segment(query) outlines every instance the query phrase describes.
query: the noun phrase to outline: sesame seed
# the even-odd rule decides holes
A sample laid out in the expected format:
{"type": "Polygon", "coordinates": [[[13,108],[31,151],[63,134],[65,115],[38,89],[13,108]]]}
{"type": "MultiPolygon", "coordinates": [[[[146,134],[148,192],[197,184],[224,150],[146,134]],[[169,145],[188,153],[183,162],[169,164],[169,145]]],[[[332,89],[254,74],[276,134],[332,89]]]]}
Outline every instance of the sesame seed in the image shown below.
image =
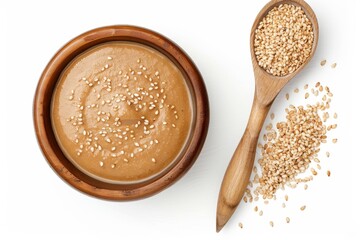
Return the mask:
{"type": "Polygon", "coordinates": [[[155,160],[157,159],[153,158],[150,160],[155,163],[157,161],[155,160]]]}
{"type": "Polygon", "coordinates": [[[105,166],[104,165],[104,162],[103,161],[99,161],[100,168],[101,167],[105,166]]]}
{"type": "Polygon", "coordinates": [[[108,60],[112,60],[112,57],[108,56],[107,60],[108,58],[108,60]]]}
{"type": "Polygon", "coordinates": [[[336,68],[337,64],[335,63],[334,62],[331,66],[331,68],[336,68]]]}
{"type": "Polygon", "coordinates": [[[318,163],[317,165],[317,169],[320,170],[321,170],[321,167],[318,163]]]}
{"type": "Polygon", "coordinates": [[[300,210],[303,211],[306,209],[306,206],[304,205],[300,207],[300,210]]]}
{"type": "Polygon", "coordinates": [[[261,209],[259,212],[259,216],[263,216],[263,211],[261,209]]]}
{"type": "Polygon", "coordinates": [[[327,170],[327,175],[329,178],[331,174],[330,170],[327,170]]]}
{"type": "Polygon", "coordinates": [[[286,222],[289,223],[290,223],[290,218],[288,217],[286,217],[286,222]]]}
{"type": "Polygon", "coordinates": [[[313,168],[311,168],[311,171],[314,176],[318,175],[317,174],[317,171],[313,168]]]}
{"type": "Polygon", "coordinates": [[[322,60],[320,63],[321,66],[324,66],[326,64],[326,60],[322,60]]]}
{"type": "Polygon", "coordinates": [[[269,223],[271,227],[274,227],[274,225],[273,221],[270,221],[269,223]]]}

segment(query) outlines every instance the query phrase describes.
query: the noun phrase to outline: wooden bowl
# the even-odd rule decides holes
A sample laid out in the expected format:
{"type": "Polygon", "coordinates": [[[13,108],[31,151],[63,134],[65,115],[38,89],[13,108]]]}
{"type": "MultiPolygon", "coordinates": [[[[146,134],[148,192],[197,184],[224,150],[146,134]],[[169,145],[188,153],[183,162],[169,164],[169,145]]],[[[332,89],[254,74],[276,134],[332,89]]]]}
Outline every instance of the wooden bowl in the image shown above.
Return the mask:
{"type": "Polygon", "coordinates": [[[159,34],[147,29],[131,26],[124,26],[118,25],[99,28],[87,32],[75,38],[69,42],[55,54],[44,70],[39,80],[35,95],[34,104],[34,122],[36,134],[40,147],[48,162],[58,175],[69,184],[82,192],[99,198],[111,200],[132,200],[147,197],[159,192],[172,184],[180,178],[193,164],[201,150],[207,134],[209,119],[209,110],[207,94],[205,86],[201,76],[195,65],[182,49],[165,37],[159,34]],[[110,41],[130,41],[146,45],[159,51],[168,57],[182,72],[188,82],[194,107],[194,114],[193,119],[194,123],[192,132],[182,155],[168,170],[160,175],[141,183],[127,184],[115,184],[103,182],[93,178],[85,174],[73,165],[65,156],[61,150],[55,138],[51,122],[50,109],[52,95],[60,74],[72,59],[86,50],[96,45],[110,41]]]}

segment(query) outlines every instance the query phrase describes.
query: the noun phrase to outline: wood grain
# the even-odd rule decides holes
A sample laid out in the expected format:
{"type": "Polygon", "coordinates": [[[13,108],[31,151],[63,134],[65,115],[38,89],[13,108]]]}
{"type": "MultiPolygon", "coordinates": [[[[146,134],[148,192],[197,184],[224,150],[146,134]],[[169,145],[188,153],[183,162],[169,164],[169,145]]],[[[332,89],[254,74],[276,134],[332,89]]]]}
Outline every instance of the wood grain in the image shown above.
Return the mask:
{"type": "Polygon", "coordinates": [[[318,40],[319,30],[317,19],[315,14],[309,5],[304,0],[272,0],[261,10],[255,20],[251,30],[250,41],[251,56],[252,60],[255,79],[255,91],[253,104],[248,123],[242,138],[232,157],[224,176],[219,194],[217,207],[216,228],[218,233],[228,221],[236,209],[240,202],[247,187],[253,166],[258,138],[264,122],[273,101],[283,87],[287,83],[297,74],[303,69],[312,58],[316,49],[318,40]],[[292,73],[282,77],[277,77],[268,73],[259,66],[254,53],[254,39],[255,31],[259,23],[270,10],[279,5],[287,3],[302,7],[313,26],[314,36],[314,41],[310,56],[302,66],[292,73]]]}
{"type": "Polygon", "coordinates": [[[124,26],[119,25],[99,28],[85,33],[73,39],[57,52],[45,68],[39,80],[35,95],[33,112],[35,132],[41,149],[48,162],[55,172],[65,181],[78,190],[89,195],[104,199],[113,200],[132,200],[150,196],[168,187],[176,181],[187,172],[194,162],[199,154],[205,140],[207,133],[209,121],[209,110],[207,92],[202,78],[200,73],[193,62],[183,50],[169,39],[157,33],[147,29],[133,26],[124,26]],[[156,49],[166,55],[182,72],[186,78],[191,94],[194,107],[194,122],[191,137],[182,155],[173,166],[168,171],[157,177],[144,182],[133,184],[111,184],[97,180],[85,174],[75,167],[64,155],[60,149],[54,135],[51,123],[50,106],[53,91],[57,81],[62,71],[73,58],[84,51],[96,45],[110,41],[130,41],[140,43],[156,49]]]}

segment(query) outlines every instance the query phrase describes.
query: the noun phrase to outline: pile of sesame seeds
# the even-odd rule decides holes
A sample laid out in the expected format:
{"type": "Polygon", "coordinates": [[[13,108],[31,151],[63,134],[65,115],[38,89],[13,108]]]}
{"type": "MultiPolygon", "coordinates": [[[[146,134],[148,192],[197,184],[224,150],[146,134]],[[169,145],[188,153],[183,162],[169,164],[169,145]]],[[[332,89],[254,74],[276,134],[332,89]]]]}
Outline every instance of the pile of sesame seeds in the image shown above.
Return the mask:
{"type": "MultiPolygon", "coordinates": [[[[310,182],[320,175],[327,177],[331,177],[331,172],[328,168],[323,172],[323,161],[326,165],[326,159],[330,159],[330,151],[322,152],[321,147],[326,144],[336,144],[338,140],[337,138],[328,139],[328,135],[337,128],[337,122],[338,114],[330,110],[333,94],[329,87],[317,82],[311,88],[308,83],[304,85],[302,90],[298,88],[293,89],[293,95],[295,96],[304,91],[305,102],[314,101],[315,103],[304,106],[299,106],[289,105],[285,110],[287,120],[275,123],[270,123],[265,126],[265,133],[259,141],[258,148],[260,151],[260,157],[254,167],[252,177],[246,190],[243,199],[244,203],[253,204],[259,202],[253,209],[259,216],[263,216],[264,212],[261,206],[279,198],[283,193],[278,194],[278,190],[283,190],[288,193],[288,189],[296,188],[302,186],[304,190],[308,189],[310,182]],[[258,201],[262,199],[262,203],[258,201]]],[[[289,200],[289,195],[285,194],[281,207],[285,209],[289,200]]],[[[304,203],[297,207],[301,211],[305,211],[307,207],[304,203]]],[[[290,216],[286,216],[283,223],[290,223],[290,216]]],[[[285,97],[286,101],[290,99],[290,94],[286,92],[285,97]]],[[[275,119],[275,114],[271,112],[270,117],[271,121],[275,119]]],[[[273,219],[269,223],[271,227],[275,226],[273,219]]],[[[244,223],[239,223],[240,228],[244,227],[244,223]]],[[[325,66],[322,60],[320,66],[325,66]]],[[[330,68],[335,68],[333,63],[330,68]]]]}
{"type": "MultiPolygon", "coordinates": [[[[113,169],[120,167],[120,163],[126,163],[137,159],[137,154],[144,152],[160,142],[152,133],[160,128],[172,129],[176,129],[176,122],[179,118],[178,112],[175,105],[167,104],[166,85],[166,80],[162,79],[159,70],[152,71],[143,64],[140,58],[133,65],[134,67],[116,72],[114,72],[116,62],[108,55],[106,64],[97,69],[96,73],[89,76],[85,76],[79,79],[79,83],[87,87],[87,94],[80,93],[76,94],[76,88],[70,91],[68,97],[69,102],[76,110],[76,114],[67,118],[66,121],[75,129],[73,139],[74,143],[77,145],[76,154],[79,156],[86,152],[98,160],[99,167],[109,166],[113,169]],[[130,119],[126,117],[125,109],[131,112],[135,117],[130,119]],[[171,113],[168,118],[161,114],[165,111],[171,113]]],[[[153,163],[157,162],[157,158],[149,156],[149,161],[153,163]]]]}
{"type": "MultiPolygon", "coordinates": [[[[292,105],[286,109],[287,115],[287,122],[280,122],[276,124],[276,130],[272,128],[271,122],[266,128],[269,131],[263,136],[266,142],[264,145],[258,144],[261,149],[262,157],[258,160],[262,170],[262,176],[255,175],[254,183],[260,183],[255,192],[268,199],[272,199],[277,189],[286,184],[290,186],[299,182],[309,181],[312,179],[308,177],[302,179],[296,178],[299,173],[304,173],[309,167],[310,163],[315,157],[320,150],[320,144],[326,141],[326,128],[317,112],[320,108],[320,104],[296,107],[292,105]]],[[[314,175],[316,175],[314,170],[314,175]]]]}
{"type": "Polygon", "coordinates": [[[284,76],[294,72],[308,59],[311,53],[314,39],[314,35],[312,25],[310,21],[301,7],[288,4],[282,4],[271,9],[261,21],[255,31],[254,46],[255,55],[259,65],[269,73],[275,76],[284,76]]]}

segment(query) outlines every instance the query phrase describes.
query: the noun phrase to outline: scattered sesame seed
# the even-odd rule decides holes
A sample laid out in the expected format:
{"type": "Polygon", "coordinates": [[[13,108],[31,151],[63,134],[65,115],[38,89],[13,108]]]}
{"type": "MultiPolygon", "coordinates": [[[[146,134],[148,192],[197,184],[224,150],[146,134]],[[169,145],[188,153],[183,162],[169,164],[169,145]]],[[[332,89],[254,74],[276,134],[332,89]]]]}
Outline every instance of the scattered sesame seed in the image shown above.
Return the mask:
{"type": "Polygon", "coordinates": [[[243,224],[241,222],[237,225],[242,229],[243,228],[243,224]]]}
{"type": "Polygon", "coordinates": [[[274,227],[274,225],[273,221],[270,221],[269,223],[271,227],[274,227]]]}
{"type": "Polygon", "coordinates": [[[330,170],[327,170],[327,175],[329,178],[331,174],[330,170]]]}
{"type": "Polygon", "coordinates": [[[286,222],[289,223],[290,223],[290,218],[288,217],[286,217],[286,222]]]}
{"type": "Polygon", "coordinates": [[[300,209],[302,211],[304,211],[306,208],[305,204],[304,206],[301,206],[300,209]]]}
{"type": "Polygon", "coordinates": [[[259,216],[263,216],[263,211],[261,209],[259,212],[259,216]]]}
{"type": "Polygon", "coordinates": [[[104,162],[103,161],[99,161],[100,168],[101,167],[105,166],[104,165],[104,162]]]}
{"type": "Polygon", "coordinates": [[[320,63],[321,66],[324,66],[325,65],[327,61],[326,60],[322,60],[320,63]]]}
{"type": "Polygon", "coordinates": [[[334,62],[331,66],[331,68],[336,68],[337,64],[335,63],[334,62]]]}

